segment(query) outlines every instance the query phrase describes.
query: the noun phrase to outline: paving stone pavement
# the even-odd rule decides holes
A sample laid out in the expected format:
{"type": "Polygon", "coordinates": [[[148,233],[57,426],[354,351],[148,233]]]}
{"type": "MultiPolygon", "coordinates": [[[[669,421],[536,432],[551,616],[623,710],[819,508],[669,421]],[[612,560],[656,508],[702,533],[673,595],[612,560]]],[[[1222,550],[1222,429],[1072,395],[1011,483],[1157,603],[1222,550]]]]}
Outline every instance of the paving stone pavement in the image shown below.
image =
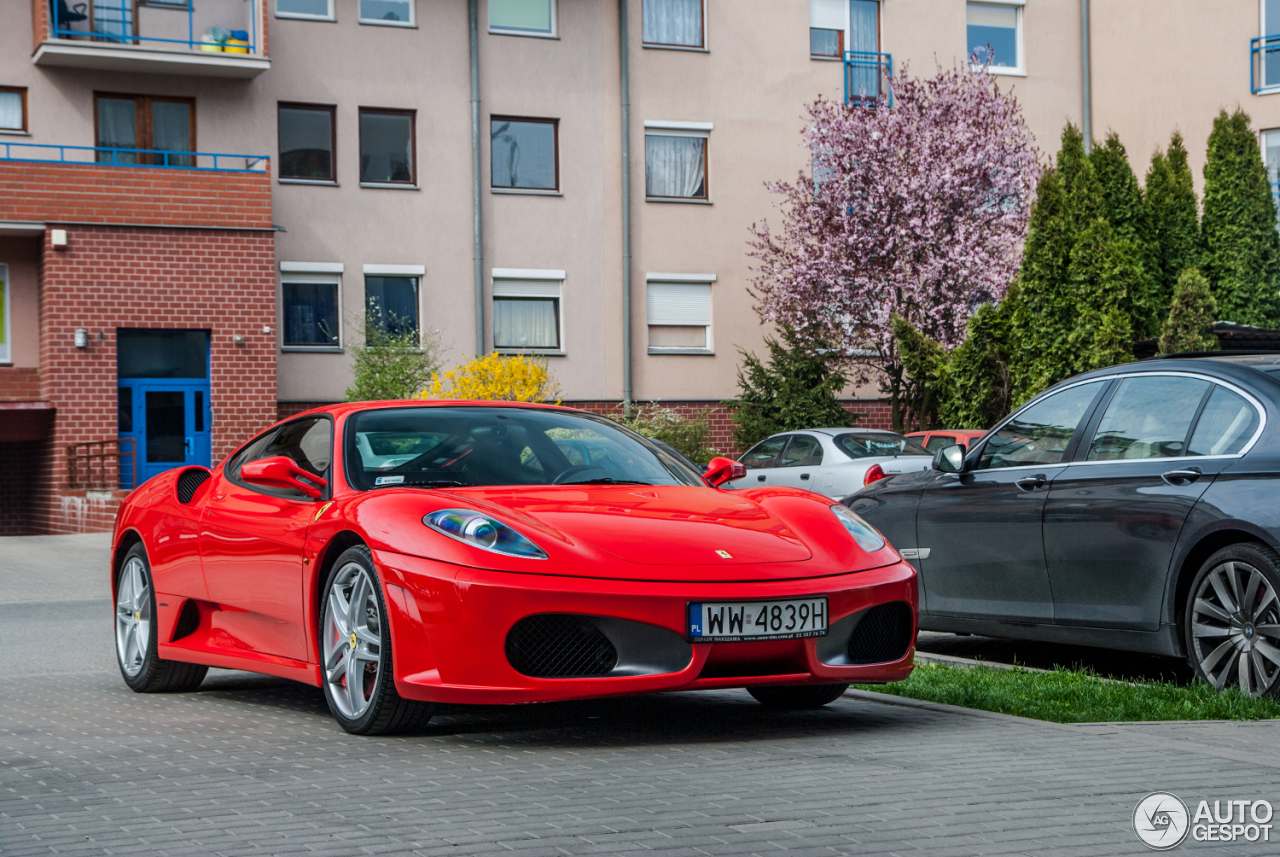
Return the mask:
{"type": "MultiPolygon", "coordinates": [[[[37,563],[0,538],[0,647],[10,663],[0,674],[0,854],[419,854],[423,855],[649,853],[701,855],[828,855],[1147,854],[1129,826],[1136,801],[1153,790],[1172,790],[1193,808],[1200,799],[1268,799],[1280,807],[1280,724],[1098,724],[1065,726],[852,694],[817,712],[768,713],[741,691],[637,697],[564,704],[446,710],[417,735],[370,739],[348,736],[331,721],[319,691],[289,681],[214,670],[198,692],[178,695],[134,695],[120,681],[111,651],[110,604],[96,597],[99,571],[59,573],[57,587],[9,587],[13,578],[79,560],[77,552],[52,550],[37,563]],[[67,638],[88,649],[53,673],[41,669],[40,647],[64,653],[67,638]]],[[[1249,855],[1280,854],[1280,845],[1188,842],[1179,851],[1249,855]]]]}

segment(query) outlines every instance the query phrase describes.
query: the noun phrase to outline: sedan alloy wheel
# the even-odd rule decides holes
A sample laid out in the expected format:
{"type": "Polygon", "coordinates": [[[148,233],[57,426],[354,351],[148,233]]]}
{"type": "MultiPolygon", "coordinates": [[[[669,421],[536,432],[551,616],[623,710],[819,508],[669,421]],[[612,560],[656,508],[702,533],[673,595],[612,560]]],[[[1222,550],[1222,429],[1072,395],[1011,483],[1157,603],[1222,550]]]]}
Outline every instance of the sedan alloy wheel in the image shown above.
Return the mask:
{"type": "Polygon", "coordinates": [[[1247,557],[1242,554],[1258,552],[1247,549],[1227,549],[1214,556],[1197,577],[1189,610],[1189,646],[1192,661],[1201,677],[1221,690],[1235,683],[1246,696],[1261,696],[1274,690],[1280,677],[1280,602],[1275,585],[1264,570],[1266,557],[1247,557]]]}

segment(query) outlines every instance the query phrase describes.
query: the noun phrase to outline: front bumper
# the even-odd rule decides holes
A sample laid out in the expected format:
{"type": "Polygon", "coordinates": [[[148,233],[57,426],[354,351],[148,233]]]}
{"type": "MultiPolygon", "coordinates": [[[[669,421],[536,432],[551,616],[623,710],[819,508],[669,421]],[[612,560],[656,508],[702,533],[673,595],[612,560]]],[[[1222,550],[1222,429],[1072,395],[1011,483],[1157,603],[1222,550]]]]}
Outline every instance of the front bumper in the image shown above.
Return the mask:
{"type": "Polygon", "coordinates": [[[830,623],[880,604],[900,601],[910,604],[914,638],[917,597],[916,571],[905,561],[875,569],[827,577],[794,580],[727,583],[658,583],[510,573],[475,569],[379,550],[373,556],[382,576],[391,627],[397,691],[405,698],[442,703],[501,704],[551,701],[630,694],[782,684],[880,683],[906,679],[913,667],[914,644],[897,661],[856,666],[827,664],[818,658],[817,638],[766,642],[694,643],[687,667],[662,674],[539,679],[521,674],[508,662],[504,646],[508,632],[521,618],[549,612],[613,618],[657,626],[684,637],[689,601],[770,599],[826,594],[830,623]]]}

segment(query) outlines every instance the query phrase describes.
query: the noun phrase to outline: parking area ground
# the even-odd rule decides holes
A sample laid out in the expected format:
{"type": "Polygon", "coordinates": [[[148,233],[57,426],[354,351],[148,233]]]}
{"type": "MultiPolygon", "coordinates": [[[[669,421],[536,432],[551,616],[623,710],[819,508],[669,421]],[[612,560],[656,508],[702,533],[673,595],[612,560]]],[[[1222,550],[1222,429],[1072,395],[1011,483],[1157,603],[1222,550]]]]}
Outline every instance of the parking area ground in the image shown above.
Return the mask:
{"type": "MultiPolygon", "coordinates": [[[[348,736],[330,719],[318,689],[235,672],[214,670],[196,694],[140,696],[125,689],[115,667],[106,579],[106,536],[0,538],[0,775],[0,854],[587,854],[591,853],[734,854],[1146,854],[1131,828],[1132,808],[1149,791],[1172,791],[1186,802],[1266,799],[1280,806],[1280,723],[1198,723],[1065,726],[851,694],[818,712],[769,713],[740,690],[548,705],[447,710],[416,735],[371,739],[348,736]]],[[[1228,855],[1277,853],[1276,844],[1188,842],[1178,850],[1228,855]]]]}

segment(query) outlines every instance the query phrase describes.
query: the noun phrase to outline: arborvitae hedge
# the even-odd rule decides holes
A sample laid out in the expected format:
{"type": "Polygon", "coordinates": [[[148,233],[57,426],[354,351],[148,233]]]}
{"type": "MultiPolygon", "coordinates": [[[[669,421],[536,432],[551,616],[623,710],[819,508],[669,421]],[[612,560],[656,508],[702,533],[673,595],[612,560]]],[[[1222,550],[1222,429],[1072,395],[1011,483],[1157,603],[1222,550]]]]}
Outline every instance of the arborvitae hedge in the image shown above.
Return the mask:
{"type": "Polygon", "coordinates": [[[1153,297],[1155,304],[1167,312],[1177,280],[1184,270],[1197,264],[1200,255],[1198,209],[1192,174],[1182,136],[1175,131],[1165,152],[1156,151],[1146,178],[1144,200],[1156,264],[1153,297]]]}
{"type": "Polygon", "coordinates": [[[1208,280],[1196,268],[1187,268],[1178,280],[1174,291],[1170,310],[1159,340],[1159,351],[1166,354],[1196,351],[1217,350],[1219,346],[1218,338],[1210,331],[1216,319],[1217,310],[1208,280]]]}
{"type": "Polygon", "coordinates": [[[1138,270],[1134,272],[1136,280],[1128,285],[1133,335],[1140,338],[1156,334],[1163,315],[1153,296],[1154,286],[1155,255],[1150,243],[1150,235],[1142,192],[1128,160],[1126,151],[1115,132],[1110,132],[1103,144],[1093,148],[1090,157],[1100,188],[1103,217],[1110,223],[1115,238],[1130,241],[1137,254],[1138,270]]]}

